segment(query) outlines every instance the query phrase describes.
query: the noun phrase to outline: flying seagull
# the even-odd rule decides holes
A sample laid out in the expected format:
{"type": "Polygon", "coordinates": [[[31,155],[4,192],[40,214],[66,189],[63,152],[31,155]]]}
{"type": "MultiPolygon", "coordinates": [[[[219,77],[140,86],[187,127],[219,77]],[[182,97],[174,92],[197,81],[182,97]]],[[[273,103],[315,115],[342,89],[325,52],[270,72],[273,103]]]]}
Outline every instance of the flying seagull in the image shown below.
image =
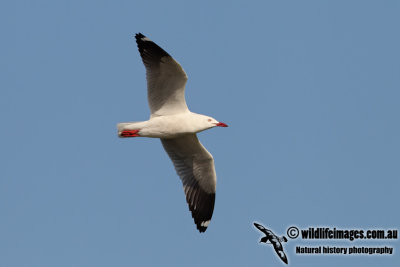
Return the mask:
{"type": "Polygon", "coordinates": [[[254,224],[258,230],[262,231],[265,235],[265,236],[261,238],[260,242],[267,243],[268,241],[273,245],[276,252],[282,261],[288,264],[288,260],[283,250],[283,246],[282,246],[281,242],[287,242],[287,238],[285,236],[281,237],[276,236],[272,231],[257,223],[254,223],[254,224]]]}
{"type": "Polygon", "coordinates": [[[162,145],[172,161],[176,171],[182,182],[188,205],[195,223],[199,232],[205,232],[211,220],[214,208],[216,188],[216,175],[213,157],[198,140],[196,133],[218,126],[227,128],[227,125],[211,117],[190,112],[186,104],[184,92],[187,76],[180,64],[171,57],[167,52],[141,33],[137,33],[135,37],[139,52],[146,69],[146,73],[148,93],[148,99],[151,115],[149,121],[118,123],[118,137],[143,137],[160,138],[162,145]]]}

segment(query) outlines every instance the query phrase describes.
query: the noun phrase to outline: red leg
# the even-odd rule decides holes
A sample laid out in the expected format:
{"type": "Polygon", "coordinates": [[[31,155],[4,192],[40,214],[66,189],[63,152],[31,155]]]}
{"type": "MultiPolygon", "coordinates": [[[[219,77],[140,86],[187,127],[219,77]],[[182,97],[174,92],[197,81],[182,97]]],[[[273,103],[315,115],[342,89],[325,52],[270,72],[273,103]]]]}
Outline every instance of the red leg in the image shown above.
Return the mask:
{"type": "Polygon", "coordinates": [[[125,130],[121,132],[121,137],[137,137],[141,135],[138,134],[139,130],[125,130]]]}

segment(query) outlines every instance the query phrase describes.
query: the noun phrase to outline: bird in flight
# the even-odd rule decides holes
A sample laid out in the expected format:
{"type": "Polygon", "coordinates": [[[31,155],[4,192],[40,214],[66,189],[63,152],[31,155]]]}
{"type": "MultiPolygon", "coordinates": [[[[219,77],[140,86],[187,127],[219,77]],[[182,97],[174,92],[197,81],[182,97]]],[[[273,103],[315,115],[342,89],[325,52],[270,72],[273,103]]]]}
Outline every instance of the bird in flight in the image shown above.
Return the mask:
{"type": "Polygon", "coordinates": [[[288,264],[288,260],[283,250],[283,246],[282,246],[281,242],[287,242],[287,238],[285,236],[281,237],[276,236],[272,231],[257,223],[254,223],[257,229],[258,229],[263,232],[265,236],[261,238],[260,242],[266,243],[269,241],[270,243],[268,244],[272,244],[276,252],[280,258],[284,263],[288,264]]]}
{"type": "Polygon", "coordinates": [[[151,113],[150,120],[138,122],[126,122],[117,124],[118,136],[123,138],[132,137],[141,137],[160,138],[162,144],[183,184],[184,193],[195,223],[199,232],[205,232],[211,220],[214,208],[216,188],[216,175],[213,157],[200,142],[197,137],[196,133],[215,127],[228,127],[225,123],[218,121],[212,117],[194,113],[188,109],[185,99],[185,87],[187,76],[181,65],[164,50],[148,38],[139,32],[135,36],[138,49],[146,70],[148,101],[151,113]]]}

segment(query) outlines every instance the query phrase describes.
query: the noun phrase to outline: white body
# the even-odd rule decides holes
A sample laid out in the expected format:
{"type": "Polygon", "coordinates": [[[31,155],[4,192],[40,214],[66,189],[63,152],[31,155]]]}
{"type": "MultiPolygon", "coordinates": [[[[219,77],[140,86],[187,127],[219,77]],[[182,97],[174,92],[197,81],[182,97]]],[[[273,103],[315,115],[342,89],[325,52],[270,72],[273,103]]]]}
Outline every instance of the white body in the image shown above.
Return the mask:
{"type": "Polygon", "coordinates": [[[215,127],[215,124],[211,124],[214,123],[218,123],[216,120],[204,115],[194,113],[190,112],[171,115],[151,117],[149,121],[134,122],[118,123],[118,134],[120,135],[122,131],[127,130],[131,130],[140,129],[139,133],[141,137],[162,138],[173,138],[181,136],[187,134],[191,134],[196,133],[215,127]],[[207,121],[211,119],[213,122],[207,121]]]}

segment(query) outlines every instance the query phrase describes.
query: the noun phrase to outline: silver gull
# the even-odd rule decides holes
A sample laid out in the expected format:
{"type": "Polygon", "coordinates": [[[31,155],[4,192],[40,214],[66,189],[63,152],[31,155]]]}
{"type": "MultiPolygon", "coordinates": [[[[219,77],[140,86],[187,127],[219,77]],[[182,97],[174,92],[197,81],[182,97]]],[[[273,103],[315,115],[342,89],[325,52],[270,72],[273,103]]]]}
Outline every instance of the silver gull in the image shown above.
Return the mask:
{"type": "Polygon", "coordinates": [[[141,57],[145,66],[148,91],[148,101],[151,113],[150,119],[146,121],[121,123],[117,125],[119,137],[143,137],[160,138],[162,145],[172,161],[176,171],[182,181],[186,199],[198,230],[202,232],[206,231],[213,214],[216,189],[216,175],[213,157],[198,140],[196,133],[218,126],[227,128],[227,125],[211,117],[190,112],[185,102],[185,85],[188,77],[180,64],[171,57],[167,52],[141,33],[137,33],[135,37],[141,57]]]}

